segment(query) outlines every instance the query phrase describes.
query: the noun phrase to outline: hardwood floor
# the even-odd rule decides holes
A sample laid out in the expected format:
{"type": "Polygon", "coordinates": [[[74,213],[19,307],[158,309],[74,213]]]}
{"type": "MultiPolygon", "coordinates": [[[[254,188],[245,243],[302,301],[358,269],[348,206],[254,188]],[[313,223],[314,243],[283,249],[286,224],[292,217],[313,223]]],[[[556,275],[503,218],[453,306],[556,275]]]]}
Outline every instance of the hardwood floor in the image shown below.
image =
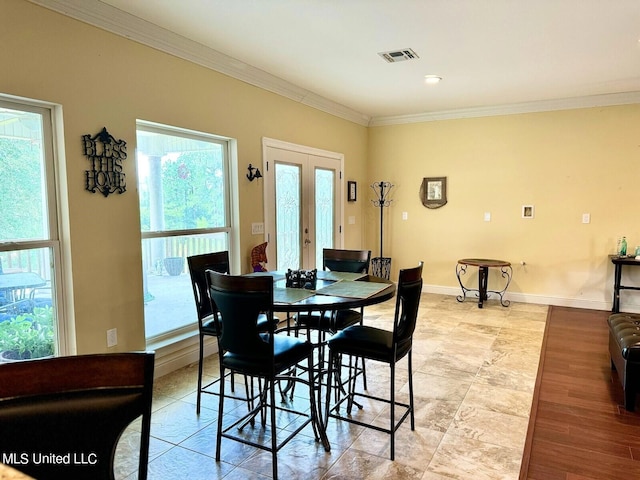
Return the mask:
{"type": "Polygon", "coordinates": [[[520,476],[520,480],[595,480],[640,479],[640,402],[636,403],[636,412],[628,412],[624,409],[622,388],[615,372],[611,370],[608,349],[608,328],[606,320],[610,312],[550,306],[526,444],[520,476]]]}

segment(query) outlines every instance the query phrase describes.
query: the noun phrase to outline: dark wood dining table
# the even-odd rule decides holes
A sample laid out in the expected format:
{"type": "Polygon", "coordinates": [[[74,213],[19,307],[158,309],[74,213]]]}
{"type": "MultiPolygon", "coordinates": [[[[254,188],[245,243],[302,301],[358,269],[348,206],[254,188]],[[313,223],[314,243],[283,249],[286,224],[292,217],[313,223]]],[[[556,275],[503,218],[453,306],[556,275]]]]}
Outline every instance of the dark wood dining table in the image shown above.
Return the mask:
{"type": "Polygon", "coordinates": [[[268,275],[274,277],[274,311],[285,313],[324,312],[364,307],[384,302],[394,297],[396,290],[395,282],[366,274],[360,274],[343,272],[317,271],[317,282],[315,291],[302,288],[286,288],[285,273],[280,271],[250,273],[249,276],[260,275],[268,275]]]}
{"type": "MultiPolygon", "coordinates": [[[[285,272],[278,271],[249,273],[248,276],[267,275],[274,277],[274,312],[286,313],[286,326],[278,331],[297,334],[297,328],[291,325],[292,314],[319,312],[320,315],[338,310],[359,308],[381,303],[394,298],[396,291],[396,284],[392,281],[371,275],[342,272],[324,271],[317,271],[317,282],[315,291],[302,288],[287,288],[285,272]]],[[[324,411],[320,407],[324,396],[321,392],[324,368],[322,365],[318,370],[316,389],[319,412],[324,411]]],[[[315,346],[319,348],[320,356],[319,365],[323,364],[323,347],[325,342],[318,342],[315,346]]],[[[324,425],[326,421],[320,414],[320,422],[324,425]]]]}

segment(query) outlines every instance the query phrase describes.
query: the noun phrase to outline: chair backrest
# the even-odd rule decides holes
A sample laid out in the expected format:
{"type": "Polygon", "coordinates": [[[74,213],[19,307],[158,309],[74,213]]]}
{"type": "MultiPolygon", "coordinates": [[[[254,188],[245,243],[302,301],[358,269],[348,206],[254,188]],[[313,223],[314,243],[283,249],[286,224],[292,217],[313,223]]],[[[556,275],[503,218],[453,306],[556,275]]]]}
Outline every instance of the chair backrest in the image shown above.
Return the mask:
{"type": "Polygon", "coordinates": [[[360,273],[368,273],[371,256],[371,250],[355,250],[329,249],[325,248],[323,251],[323,269],[328,270],[341,272],[360,273]]]}
{"type": "Polygon", "coordinates": [[[253,277],[224,275],[210,270],[206,273],[213,310],[221,316],[221,333],[219,337],[219,345],[226,352],[254,358],[270,358],[273,354],[273,345],[268,341],[273,335],[261,336],[257,324],[259,315],[263,313],[267,315],[269,325],[273,325],[273,277],[268,275],[253,277]]]}
{"type": "Polygon", "coordinates": [[[423,262],[419,262],[418,267],[400,270],[399,275],[394,323],[394,341],[399,347],[411,342],[416,324],[423,282],[422,278],[423,262]]]}
{"type": "Polygon", "coordinates": [[[212,315],[212,306],[210,301],[206,275],[206,271],[210,270],[221,273],[230,273],[229,255],[228,251],[221,251],[191,256],[187,257],[187,261],[190,274],[199,323],[202,327],[202,320],[212,315]]]}
{"type": "Polygon", "coordinates": [[[114,479],[113,464],[117,443],[122,433],[133,420],[142,416],[139,468],[139,479],[146,479],[148,458],[153,382],[154,352],[136,352],[71,356],[0,364],[0,451],[4,455],[2,461],[35,478],[71,478],[114,479]]]}

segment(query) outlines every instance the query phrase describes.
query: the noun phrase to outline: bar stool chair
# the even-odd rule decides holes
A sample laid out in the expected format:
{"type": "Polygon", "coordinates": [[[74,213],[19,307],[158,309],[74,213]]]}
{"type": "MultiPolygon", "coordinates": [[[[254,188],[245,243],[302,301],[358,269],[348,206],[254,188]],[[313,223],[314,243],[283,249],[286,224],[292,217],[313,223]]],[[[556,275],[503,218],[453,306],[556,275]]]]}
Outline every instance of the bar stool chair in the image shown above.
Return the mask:
{"type": "Polygon", "coordinates": [[[348,394],[331,407],[331,387],[326,390],[325,418],[331,417],[390,434],[390,459],[394,461],[395,443],[395,433],[407,416],[410,416],[411,430],[415,430],[412,370],[412,339],[416,324],[423,282],[422,277],[423,264],[421,261],[417,267],[400,270],[397,292],[393,331],[362,325],[352,325],[337,333],[328,340],[329,358],[328,385],[339,366],[338,358],[343,355],[360,357],[388,364],[390,368],[390,390],[388,398],[362,393],[355,391],[355,378],[350,380],[348,394]],[[387,428],[363,422],[351,416],[354,396],[358,396],[390,404],[390,422],[387,428]],[[395,397],[395,363],[407,356],[408,368],[409,404],[398,402],[395,397]],[[344,401],[348,402],[346,416],[339,413],[339,407],[344,401]],[[395,421],[395,407],[401,407],[404,411],[400,419],[395,421]]]}
{"type": "MultiPolygon", "coordinates": [[[[265,381],[265,388],[261,390],[260,404],[253,411],[223,428],[225,382],[220,382],[216,453],[216,460],[220,462],[222,437],[272,452],[273,479],[277,479],[277,454],[280,449],[308,425],[312,424],[317,442],[321,440],[326,451],[330,450],[324,427],[320,423],[315,398],[312,369],[313,347],[309,341],[284,334],[276,334],[272,321],[270,332],[261,332],[258,326],[258,318],[262,311],[269,319],[273,318],[273,278],[269,276],[250,277],[225,275],[209,270],[207,277],[214,315],[219,314],[222,328],[218,339],[222,354],[220,362],[220,378],[224,377],[226,369],[265,381]],[[275,384],[281,380],[305,383],[308,387],[310,407],[308,412],[301,412],[276,404],[275,384]],[[260,443],[252,438],[232,431],[237,425],[247,426],[248,419],[265,410],[269,410],[270,444],[260,443]],[[286,430],[276,428],[276,410],[307,418],[286,430]],[[307,361],[308,379],[288,374],[296,364],[307,361]],[[278,434],[288,434],[284,440],[278,441],[278,434]]],[[[266,422],[263,418],[262,427],[266,428],[266,422]]]]}
{"type": "MultiPolygon", "coordinates": [[[[349,326],[363,323],[364,313],[364,307],[358,310],[351,309],[321,312],[312,312],[308,314],[299,314],[295,322],[298,327],[317,331],[320,344],[327,334],[333,334],[349,326]]],[[[323,253],[323,270],[328,271],[366,274],[370,268],[371,250],[356,250],[332,249],[324,248],[323,253]]],[[[364,388],[367,390],[365,360],[361,358],[362,366],[358,368],[358,359],[356,359],[355,365],[349,364],[350,377],[363,376],[364,388]]],[[[323,350],[320,349],[320,361],[323,362],[323,350]]]]}
{"type": "MultiPolygon", "coordinates": [[[[229,251],[220,251],[186,257],[191,279],[197,313],[199,330],[199,351],[197,396],[196,413],[200,414],[201,404],[201,394],[205,393],[217,396],[217,392],[209,389],[221,379],[218,379],[203,385],[203,376],[204,344],[205,337],[218,337],[218,331],[209,294],[206,277],[206,271],[210,270],[226,274],[230,272],[229,251]]],[[[249,391],[250,387],[245,380],[245,397],[231,395],[230,398],[250,402],[254,394],[249,391]]],[[[259,318],[259,328],[263,331],[269,330],[268,318],[262,314],[259,318]]],[[[229,371],[228,376],[231,382],[232,394],[235,390],[233,372],[229,371]]],[[[273,322],[277,323],[278,319],[274,318],[273,322]]]]}

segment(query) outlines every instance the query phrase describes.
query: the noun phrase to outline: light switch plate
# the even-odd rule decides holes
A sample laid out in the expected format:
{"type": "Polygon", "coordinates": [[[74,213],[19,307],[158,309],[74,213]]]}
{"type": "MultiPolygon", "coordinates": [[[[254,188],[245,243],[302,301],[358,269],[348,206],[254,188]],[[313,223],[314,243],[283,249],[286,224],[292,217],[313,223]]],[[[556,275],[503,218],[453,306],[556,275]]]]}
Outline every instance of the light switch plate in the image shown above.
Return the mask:
{"type": "Polygon", "coordinates": [[[115,328],[107,330],[107,347],[113,347],[117,345],[117,328],[115,328]]]}
{"type": "Polygon", "coordinates": [[[257,235],[264,234],[264,223],[252,223],[251,226],[251,231],[252,235],[257,235]]]}
{"type": "Polygon", "coordinates": [[[485,212],[484,215],[484,221],[487,222],[491,221],[491,213],[489,212],[485,212]]]}

